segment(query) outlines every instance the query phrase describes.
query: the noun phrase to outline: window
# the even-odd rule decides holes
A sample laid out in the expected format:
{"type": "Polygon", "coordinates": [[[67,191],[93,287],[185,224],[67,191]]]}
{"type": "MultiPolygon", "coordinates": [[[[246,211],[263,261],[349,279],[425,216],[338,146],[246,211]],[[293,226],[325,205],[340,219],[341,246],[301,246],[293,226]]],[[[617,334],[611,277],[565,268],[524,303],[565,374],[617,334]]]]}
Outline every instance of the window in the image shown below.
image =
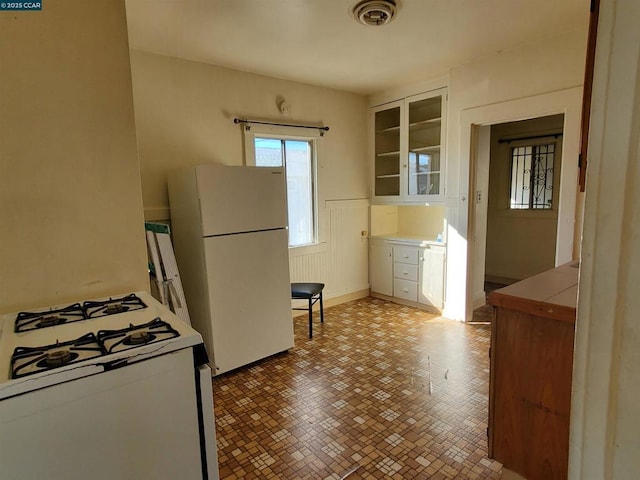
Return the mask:
{"type": "Polygon", "coordinates": [[[316,231],[315,170],[315,138],[295,138],[279,136],[264,135],[254,133],[248,136],[252,143],[246,146],[252,150],[247,157],[247,163],[259,166],[284,166],[286,174],[289,233],[289,245],[294,247],[316,243],[317,239],[316,231]]]}
{"type": "Polygon", "coordinates": [[[511,174],[510,209],[551,209],[553,196],[554,172],[555,143],[520,146],[511,148],[511,174]]]}

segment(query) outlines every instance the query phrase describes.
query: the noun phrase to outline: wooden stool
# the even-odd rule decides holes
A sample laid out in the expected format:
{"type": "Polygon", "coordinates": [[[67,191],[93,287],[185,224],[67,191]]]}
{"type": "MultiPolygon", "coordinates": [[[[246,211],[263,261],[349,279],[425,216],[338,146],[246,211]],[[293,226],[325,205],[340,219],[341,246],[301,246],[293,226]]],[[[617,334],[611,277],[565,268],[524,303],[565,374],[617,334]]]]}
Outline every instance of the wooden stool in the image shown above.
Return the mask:
{"type": "Polygon", "coordinates": [[[291,308],[295,310],[308,310],[309,320],[309,338],[312,338],[313,334],[312,330],[313,326],[312,322],[313,318],[312,308],[315,303],[319,301],[320,303],[320,316],[322,324],[324,320],[323,313],[323,296],[322,292],[324,287],[324,283],[291,283],[291,299],[303,299],[308,300],[308,307],[304,308],[291,308]]]}

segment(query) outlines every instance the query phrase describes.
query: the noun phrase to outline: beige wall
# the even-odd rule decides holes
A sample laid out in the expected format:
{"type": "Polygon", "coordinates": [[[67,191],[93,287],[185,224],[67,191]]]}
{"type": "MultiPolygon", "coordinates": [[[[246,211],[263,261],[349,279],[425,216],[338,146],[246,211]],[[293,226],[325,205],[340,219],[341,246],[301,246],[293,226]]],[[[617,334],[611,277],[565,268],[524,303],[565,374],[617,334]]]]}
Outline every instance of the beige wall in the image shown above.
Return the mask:
{"type": "Polygon", "coordinates": [[[320,204],[327,200],[368,198],[368,166],[366,158],[366,102],[363,96],[248,73],[196,62],[137,51],[131,52],[135,108],[142,176],[145,214],[147,219],[167,219],[169,215],[166,188],[166,177],[171,171],[182,166],[206,163],[244,164],[242,127],[233,123],[235,117],[295,123],[326,124],[331,129],[318,143],[318,183],[320,204]],[[276,107],[279,98],[284,98],[290,106],[290,114],[284,117],[276,107]]]}
{"type": "Polygon", "coordinates": [[[219,163],[240,165],[244,163],[244,142],[242,126],[233,123],[234,117],[299,124],[328,125],[331,130],[317,141],[319,245],[290,249],[290,268],[292,281],[316,281],[326,283],[324,294],[328,298],[368,291],[367,247],[369,179],[366,151],[366,98],[354,94],[287,81],[181,59],[134,51],[131,55],[134,97],[145,214],[146,219],[168,219],[170,215],[166,187],[167,176],[180,167],[202,163],[219,163]],[[282,116],[278,109],[278,101],[284,98],[290,106],[290,115],[282,116]]]}
{"type": "Polygon", "coordinates": [[[447,301],[443,314],[449,318],[462,319],[471,313],[474,272],[478,262],[484,263],[484,259],[474,254],[474,246],[467,243],[475,236],[469,234],[469,203],[474,187],[469,174],[473,172],[472,154],[478,146],[472,142],[472,132],[475,127],[561,113],[565,115],[563,144],[564,170],[560,181],[561,201],[559,207],[559,227],[556,257],[556,264],[572,260],[575,218],[577,158],[580,122],[581,90],[583,80],[588,12],[585,8],[584,27],[510,50],[454,68],[450,73],[447,136],[446,220],[448,225],[447,242],[448,249],[447,274],[447,301]]]}
{"type": "Polygon", "coordinates": [[[0,226],[2,233],[0,244],[0,311],[10,311],[139,290],[148,288],[139,168],[137,157],[124,1],[115,0],[67,0],[46,2],[42,11],[4,12],[0,16],[0,226]]]}
{"type": "Polygon", "coordinates": [[[420,237],[427,240],[436,240],[437,235],[443,233],[444,229],[444,207],[440,206],[394,205],[372,205],[370,214],[371,222],[371,235],[383,235],[396,234],[403,236],[420,237]]]}
{"type": "Polygon", "coordinates": [[[508,143],[500,143],[500,139],[506,139],[562,132],[564,119],[562,115],[500,124],[491,126],[491,158],[487,202],[488,208],[485,268],[486,276],[490,277],[517,280],[526,278],[554,267],[558,210],[558,189],[562,162],[561,137],[558,143],[554,163],[554,195],[552,209],[535,211],[521,210],[512,210],[508,208],[510,183],[510,152],[512,145],[508,143]]]}

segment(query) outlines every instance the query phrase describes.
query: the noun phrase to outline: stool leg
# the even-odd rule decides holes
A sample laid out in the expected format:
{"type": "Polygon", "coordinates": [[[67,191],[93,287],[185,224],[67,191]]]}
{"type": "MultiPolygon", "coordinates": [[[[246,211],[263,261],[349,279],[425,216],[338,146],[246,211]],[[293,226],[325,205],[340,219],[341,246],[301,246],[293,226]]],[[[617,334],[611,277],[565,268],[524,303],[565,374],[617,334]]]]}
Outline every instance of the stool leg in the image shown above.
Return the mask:
{"type": "Polygon", "coordinates": [[[323,313],[323,295],[321,291],[319,295],[320,305],[320,310],[321,322],[322,324],[324,320],[323,313]]]}
{"type": "Polygon", "coordinates": [[[310,297],[309,302],[309,338],[312,338],[313,334],[312,330],[313,328],[312,319],[313,315],[312,310],[312,300],[310,297]]]}

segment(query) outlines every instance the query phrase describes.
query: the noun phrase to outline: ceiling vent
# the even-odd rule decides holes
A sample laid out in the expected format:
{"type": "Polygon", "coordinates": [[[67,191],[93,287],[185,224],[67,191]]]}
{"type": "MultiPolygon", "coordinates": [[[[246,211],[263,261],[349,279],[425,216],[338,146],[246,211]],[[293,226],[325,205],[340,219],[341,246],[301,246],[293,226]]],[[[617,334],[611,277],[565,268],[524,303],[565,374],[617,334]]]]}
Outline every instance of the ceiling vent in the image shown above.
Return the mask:
{"type": "Polygon", "coordinates": [[[389,23],[395,18],[397,10],[396,2],[393,0],[364,0],[357,3],[353,8],[352,12],[357,21],[368,26],[380,26],[389,23]]]}

